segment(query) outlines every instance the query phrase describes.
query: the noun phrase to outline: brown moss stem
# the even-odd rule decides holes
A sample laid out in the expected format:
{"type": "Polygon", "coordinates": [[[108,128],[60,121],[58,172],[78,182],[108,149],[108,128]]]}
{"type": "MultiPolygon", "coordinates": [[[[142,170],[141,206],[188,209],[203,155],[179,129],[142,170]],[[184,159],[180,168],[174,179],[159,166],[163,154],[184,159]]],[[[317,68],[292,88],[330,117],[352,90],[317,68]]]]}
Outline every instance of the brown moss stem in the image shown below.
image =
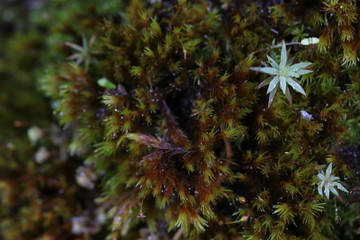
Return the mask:
{"type": "Polygon", "coordinates": [[[181,228],[180,228],[173,237],[172,240],[179,240],[181,237],[183,233],[183,229],[181,228]]]}

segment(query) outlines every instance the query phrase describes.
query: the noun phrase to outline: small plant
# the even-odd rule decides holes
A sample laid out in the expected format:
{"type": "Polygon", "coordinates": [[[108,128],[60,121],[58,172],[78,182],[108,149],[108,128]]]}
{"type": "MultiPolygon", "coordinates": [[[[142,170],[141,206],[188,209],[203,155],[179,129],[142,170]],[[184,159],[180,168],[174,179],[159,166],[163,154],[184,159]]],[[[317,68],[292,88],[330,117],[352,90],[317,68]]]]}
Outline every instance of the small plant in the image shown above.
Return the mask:
{"type": "Polygon", "coordinates": [[[116,85],[110,81],[106,78],[102,78],[97,81],[97,82],[99,86],[106,88],[112,89],[116,88],[116,85]]]}
{"type": "Polygon", "coordinates": [[[305,31],[305,30],[304,26],[300,26],[302,27],[295,27],[295,28],[291,30],[291,34],[294,36],[292,40],[293,41],[299,41],[304,38],[308,37],[308,33],[303,32],[305,31]]]}
{"type": "Polygon", "coordinates": [[[294,78],[298,78],[302,75],[313,72],[311,70],[303,69],[312,64],[309,62],[302,62],[292,65],[291,66],[291,61],[288,60],[285,43],[283,41],[282,46],[280,63],[278,63],[272,58],[268,56],[267,57],[270,63],[271,67],[253,67],[249,69],[265,73],[272,75],[272,77],[268,78],[259,84],[257,88],[260,88],[264,86],[269,85],[267,92],[268,94],[270,93],[268,104],[268,107],[270,107],[278,88],[279,84],[282,91],[286,96],[290,104],[292,103],[292,98],[289,89],[287,85],[289,84],[294,90],[306,96],[304,89],[300,85],[294,78]]]}
{"type": "Polygon", "coordinates": [[[84,67],[86,72],[88,71],[91,59],[91,55],[98,54],[101,52],[92,49],[93,45],[95,41],[95,36],[92,36],[88,41],[84,35],[82,39],[82,43],[83,47],[77,44],[69,42],[65,42],[65,45],[77,51],[78,52],[68,57],[68,60],[75,60],[75,62],[79,65],[84,62],[84,67]]]}
{"type": "Polygon", "coordinates": [[[318,192],[322,197],[325,193],[325,196],[329,199],[330,192],[331,192],[337,196],[339,195],[338,190],[337,192],[336,188],[345,192],[349,191],[338,182],[339,178],[331,174],[332,170],[332,163],[330,163],[326,170],[326,171],[325,175],[321,169],[317,176],[319,180],[318,187],[318,192]]]}

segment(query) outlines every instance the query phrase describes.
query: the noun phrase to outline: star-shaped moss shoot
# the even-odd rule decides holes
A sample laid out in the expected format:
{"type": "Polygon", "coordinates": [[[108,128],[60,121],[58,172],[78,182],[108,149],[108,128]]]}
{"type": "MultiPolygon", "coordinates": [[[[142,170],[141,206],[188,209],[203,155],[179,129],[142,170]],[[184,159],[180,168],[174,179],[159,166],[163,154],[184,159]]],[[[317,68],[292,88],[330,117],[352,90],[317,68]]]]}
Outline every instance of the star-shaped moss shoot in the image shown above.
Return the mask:
{"type": "Polygon", "coordinates": [[[65,45],[77,51],[78,52],[68,57],[68,60],[73,60],[79,65],[84,62],[85,71],[87,72],[88,71],[92,55],[100,54],[100,51],[94,50],[93,47],[95,40],[95,36],[92,36],[90,40],[87,40],[85,36],[83,36],[82,41],[82,46],[69,42],[65,42],[65,45]]]}
{"type": "Polygon", "coordinates": [[[318,187],[318,192],[322,197],[325,193],[325,196],[329,199],[330,192],[331,192],[337,196],[339,195],[339,194],[336,188],[345,192],[349,191],[338,182],[339,178],[331,174],[332,170],[332,163],[330,163],[326,170],[326,171],[325,175],[321,169],[317,176],[319,180],[318,187]]]}
{"type": "Polygon", "coordinates": [[[300,86],[299,82],[295,79],[300,77],[302,75],[312,72],[311,70],[303,69],[312,64],[309,62],[302,62],[295,64],[291,65],[291,61],[288,60],[288,58],[285,44],[283,41],[282,46],[280,62],[281,63],[277,63],[272,57],[266,56],[271,66],[272,67],[253,67],[249,69],[261,72],[272,75],[270,78],[268,78],[259,84],[257,88],[260,88],[264,86],[269,85],[267,90],[267,94],[270,94],[268,104],[269,108],[279,87],[286,96],[290,104],[292,103],[292,98],[288,86],[289,85],[296,91],[306,96],[304,89],[300,86]]]}

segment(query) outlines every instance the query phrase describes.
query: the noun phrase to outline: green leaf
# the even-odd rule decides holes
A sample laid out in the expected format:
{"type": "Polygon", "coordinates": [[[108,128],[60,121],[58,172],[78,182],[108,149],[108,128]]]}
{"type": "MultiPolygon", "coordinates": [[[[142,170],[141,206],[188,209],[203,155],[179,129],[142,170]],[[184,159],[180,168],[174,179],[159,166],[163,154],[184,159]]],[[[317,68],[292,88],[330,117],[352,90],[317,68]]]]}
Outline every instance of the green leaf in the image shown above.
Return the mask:
{"type": "Polygon", "coordinates": [[[273,68],[279,69],[279,65],[278,64],[274,59],[267,55],[267,58],[273,68]]]}
{"type": "Polygon", "coordinates": [[[271,78],[267,78],[267,79],[261,82],[257,87],[257,89],[258,89],[265,86],[269,84],[271,80],[271,78]]]}
{"type": "Polygon", "coordinates": [[[330,163],[326,170],[326,176],[330,176],[332,171],[332,163],[330,163]]]}
{"type": "Polygon", "coordinates": [[[303,75],[313,72],[314,71],[303,69],[305,70],[298,70],[297,72],[300,76],[303,75]]]}
{"type": "Polygon", "coordinates": [[[291,71],[296,71],[300,69],[304,68],[312,64],[313,63],[307,62],[301,62],[290,66],[289,69],[291,71]]]}
{"type": "Polygon", "coordinates": [[[331,181],[335,181],[341,179],[338,177],[334,176],[330,176],[329,179],[331,181]]]}
{"type": "Polygon", "coordinates": [[[324,180],[324,176],[325,177],[322,171],[317,175],[319,179],[320,180],[324,180]]]}
{"type": "Polygon", "coordinates": [[[276,92],[278,88],[276,85],[276,88],[270,92],[268,104],[268,109],[270,107],[271,103],[272,103],[276,92]]]}
{"type": "Polygon", "coordinates": [[[289,90],[288,86],[286,86],[286,90],[285,94],[290,105],[291,103],[292,105],[292,97],[289,90]]]}
{"type": "Polygon", "coordinates": [[[329,200],[329,194],[330,194],[328,186],[327,188],[326,186],[324,191],[325,195],[329,200]]]}
{"type": "Polygon", "coordinates": [[[278,74],[278,70],[274,68],[266,67],[262,68],[259,70],[264,73],[266,73],[272,75],[276,75],[278,74]]]}
{"type": "Polygon", "coordinates": [[[337,197],[339,194],[335,188],[333,187],[331,187],[329,188],[332,193],[334,193],[337,197]]]}
{"type": "Polygon", "coordinates": [[[284,42],[282,42],[281,58],[280,64],[280,68],[284,68],[285,67],[287,62],[287,58],[286,47],[284,42]]]}
{"type": "Polygon", "coordinates": [[[288,71],[286,75],[289,77],[292,77],[297,78],[301,76],[297,73],[298,72],[293,71],[288,71]]]}
{"type": "Polygon", "coordinates": [[[261,71],[262,67],[250,67],[249,69],[254,71],[263,72],[261,71]]]}
{"type": "Polygon", "coordinates": [[[270,83],[268,88],[267,93],[271,92],[277,85],[279,81],[280,80],[278,76],[277,76],[273,78],[270,83]]]}
{"type": "Polygon", "coordinates": [[[306,94],[303,88],[295,81],[292,78],[288,77],[286,79],[290,86],[296,91],[306,96],[306,94]]]}
{"type": "Polygon", "coordinates": [[[319,184],[318,187],[318,194],[322,196],[323,194],[322,190],[323,186],[323,184],[319,184]]]}
{"type": "Polygon", "coordinates": [[[345,188],[339,183],[333,183],[338,189],[348,193],[349,191],[345,188]]]}
{"type": "Polygon", "coordinates": [[[98,85],[102,87],[107,88],[113,89],[116,88],[116,85],[110,81],[106,78],[102,78],[97,81],[98,85]]]}
{"type": "Polygon", "coordinates": [[[74,50],[78,50],[76,51],[82,52],[83,51],[83,47],[80,46],[74,43],[69,42],[65,42],[65,46],[67,46],[74,49],[74,50]]]}
{"type": "Polygon", "coordinates": [[[286,77],[282,76],[280,76],[280,85],[281,89],[285,95],[286,89],[286,77]]]}

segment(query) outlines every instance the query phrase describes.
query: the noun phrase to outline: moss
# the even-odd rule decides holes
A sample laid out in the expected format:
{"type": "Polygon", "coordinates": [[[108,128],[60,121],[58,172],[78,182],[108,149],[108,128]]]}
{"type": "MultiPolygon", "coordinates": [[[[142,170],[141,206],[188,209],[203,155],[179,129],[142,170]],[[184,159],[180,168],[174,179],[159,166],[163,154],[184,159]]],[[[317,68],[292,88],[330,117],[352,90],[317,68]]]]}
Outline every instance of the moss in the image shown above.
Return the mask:
{"type": "MultiPolygon", "coordinates": [[[[85,197],[92,207],[84,207],[78,200],[62,205],[67,209],[82,209],[70,216],[84,227],[79,232],[85,240],[95,227],[86,221],[98,209],[107,213],[102,233],[110,239],[130,239],[152,237],[168,239],[322,239],[342,233],[333,226],[335,220],[327,210],[335,204],[317,194],[317,172],[329,163],[333,163],[335,175],[343,177],[354,176],[343,149],[358,142],[353,132],[348,131],[349,125],[356,129],[359,97],[357,60],[359,52],[358,37],[359,7],[355,1],[278,1],[273,5],[266,1],[150,1],[132,0],[124,3],[120,16],[113,14],[99,2],[71,4],[62,14],[48,17],[60,19],[55,27],[48,27],[46,21],[36,18],[35,24],[51,36],[41,42],[41,36],[33,34],[37,47],[44,50],[38,70],[47,69],[47,73],[40,75],[38,85],[51,100],[56,118],[68,134],[57,148],[69,150],[64,164],[69,164],[81,187],[91,188],[88,199],[75,183],[69,183],[69,200],[75,193],[85,197]],[[302,76],[300,81],[307,95],[293,94],[293,104],[289,104],[283,94],[276,94],[271,107],[267,108],[266,90],[255,88],[266,76],[250,71],[251,67],[258,66],[269,55],[275,60],[281,51],[273,46],[281,42],[299,41],[304,36],[319,37],[320,44],[305,46],[292,42],[291,56],[295,58],[294,62],[312,62],[311,69],[315,72],[302,76]],[[87,63],[66,58],[77,53],[77,46],[84,48],[83,38],[95,39],[86,55],[87,63]],[[100,79],[112,84],[97,84],[100,79]]],[[[53,163],[47,171],[64,173],[53,163]]],[[[63,6],[61,0],[48,6],[63,6]]],[[[35,210],[36,206],[26,205],[25,209],[35,210]]],[[[70,213],[63,219],[69,224],[70,213]]],[[[31,58],[18,60],[32,62],[31,58]]],[[[353,237],[356,225],[352,225],[353,237]]]]}

